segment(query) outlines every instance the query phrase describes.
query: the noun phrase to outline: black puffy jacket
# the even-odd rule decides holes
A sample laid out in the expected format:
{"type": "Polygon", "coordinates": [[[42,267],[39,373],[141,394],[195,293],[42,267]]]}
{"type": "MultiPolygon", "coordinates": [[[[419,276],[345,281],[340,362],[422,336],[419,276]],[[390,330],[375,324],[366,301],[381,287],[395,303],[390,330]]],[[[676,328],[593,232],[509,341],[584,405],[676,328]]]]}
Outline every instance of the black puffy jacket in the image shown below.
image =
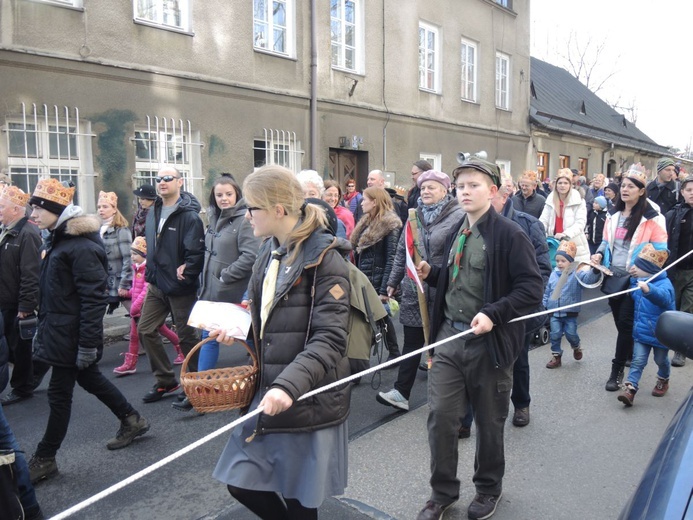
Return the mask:
{"type": "Polygon", "coordinates": [[[145,230],[148,252],[145,276],[146,281],[154,285],[168,296],[182,296],[196,293],[199,285],[199,277],[204,264],[204,226],[198,214],[201,208],[197,199],[191,193],[181,192],[177,207],[162,226],[161,232],[157,233],[163,202],[160,198],[156,200],[155,204],[147,215],[145,230]],[[177,280],[177,269],[182,263],[186,265],[184,272],[184,280],[177,280]]]}
{"type": "Polygon", "coordinates": [[[373,222],[368,214],[359,221],[350,237],[354,250],[354,263],[369,279],[379,295],[387,295],[387,285],[395,259],[400,232],[402,225],[398,216],[393,212],[389,212],[373,222]]]}
{"type": "MultiPolygon", "coordinates": [[[[350,375],[349,361],[345,356],[350,305],[350,287],[348,265],[342,256],[348,249],[340,249],[338,245],[341,241],[325,231],[316,231],[305,241],[297,258],[291,265],[282,264],[282,274],[277,283],[275,299],[265,323],[263,338],[259,340],[261,324],[260,316],[263,279],[272,251],[276,246],[273,240],[265,240],[260,249],[248,287],[251,313],[260,366],[260,382],[258,391],[263,394],[272,387],[279,387],[290,395],[294,401],[307,392],[350,375]]],[[[299,432],[313,431],[342,423],[348,417],[350,398],[350,385],[346,384],[302,401],[295,402],[289,409],[275,416],[261,415],[257,422],[256,433],[299,432]]]]}
{"type": "Polygon", "coordinates": [[[103,346],[103,319],[107,304],[107,257],[99,234],[100,222],[97,217],[79,215],[58,223],[56,229],[50,233],[42,250],[39,281],[39,303],[38,326],[33,345],[34,358],[54,366],[75,367],[78,347],[98,349],[97,360],[101,357],[103,346]]]}

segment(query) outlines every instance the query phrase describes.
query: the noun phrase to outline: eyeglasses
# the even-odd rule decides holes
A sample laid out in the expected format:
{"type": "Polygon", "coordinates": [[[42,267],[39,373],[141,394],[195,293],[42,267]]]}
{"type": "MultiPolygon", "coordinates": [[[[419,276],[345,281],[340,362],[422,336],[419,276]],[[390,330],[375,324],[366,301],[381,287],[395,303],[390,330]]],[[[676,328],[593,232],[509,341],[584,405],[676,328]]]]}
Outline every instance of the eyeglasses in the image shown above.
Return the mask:
{"type": "Polygon", "coordinates": [[[176,176],[170,175],[166,175],[161,177],[156,177],[155,181],[157,184],[163,182],[168,182],[174,181],[172,180],[177,179],[181,178],[176,176]]]}
{"type": "Polygon", "coordinates": [[[248,214],[249,214],[252,219],[253,215],[253,211],[260,210],[264,209],[263,208],[257,207],[247,207],[248,214]]]}

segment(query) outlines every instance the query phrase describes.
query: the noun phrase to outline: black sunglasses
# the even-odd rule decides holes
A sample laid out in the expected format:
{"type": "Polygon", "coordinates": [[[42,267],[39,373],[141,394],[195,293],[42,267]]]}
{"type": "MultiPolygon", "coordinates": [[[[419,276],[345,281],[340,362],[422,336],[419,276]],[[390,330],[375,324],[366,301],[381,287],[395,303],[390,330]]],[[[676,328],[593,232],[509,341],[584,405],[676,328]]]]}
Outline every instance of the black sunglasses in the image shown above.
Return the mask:
{"type": "Polygon", "coordinates": [[[252,219],[253,215],[253,211],[260,210],[264,209],[263,208],[257,207],[247,207],[248,214],[249,214],[252,219]]]}
{"type": "Polygon", "coordinates": [[[157,177],[155,180],[157,184],[163,182],[161,181],[168,182],[174,181],[172,180],[177,179],[181,178],[176,176],[170,175],[166,175],[161,177],[157,177]]]}

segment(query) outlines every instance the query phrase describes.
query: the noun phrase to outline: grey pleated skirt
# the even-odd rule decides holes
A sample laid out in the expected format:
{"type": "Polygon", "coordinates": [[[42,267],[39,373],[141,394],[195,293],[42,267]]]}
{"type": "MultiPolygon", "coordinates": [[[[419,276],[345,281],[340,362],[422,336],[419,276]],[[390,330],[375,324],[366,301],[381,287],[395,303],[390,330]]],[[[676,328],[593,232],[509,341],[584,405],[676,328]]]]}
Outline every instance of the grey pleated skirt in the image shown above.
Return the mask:
{"type": "MultiPolygon", "coordinates": [[[[245,489],[276,492],[287,498],[296,499],[305,507],[318,508],[327,497],[343,494],[347,484],[348,452],[348,429],[346,421],[340,425],[306,433],[274,433],[256,436],[249,444],[244,440],[252,435],[257,419],[252,418],[234,429],[213,473],[213,477],[226,484],[245,489]]],[[[251,404],[251,410],[259,404],[259,399],[251,404]]]]}

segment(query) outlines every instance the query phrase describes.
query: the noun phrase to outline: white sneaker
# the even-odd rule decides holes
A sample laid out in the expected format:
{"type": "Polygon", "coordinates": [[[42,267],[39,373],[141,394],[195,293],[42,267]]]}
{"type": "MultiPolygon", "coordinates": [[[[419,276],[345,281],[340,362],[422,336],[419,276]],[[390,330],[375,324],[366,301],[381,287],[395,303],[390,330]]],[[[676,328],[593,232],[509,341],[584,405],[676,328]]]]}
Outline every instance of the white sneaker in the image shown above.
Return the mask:
{"type": "Polygon", "coordinates": [[[409,411],[409,405],[408,400],[404,398],[400,392],[395,389],[393,389],[386,393],[381,392],[376,396],[376,400],[382,404],[393,407],[398,408],[405,411],[409,411]]]}

